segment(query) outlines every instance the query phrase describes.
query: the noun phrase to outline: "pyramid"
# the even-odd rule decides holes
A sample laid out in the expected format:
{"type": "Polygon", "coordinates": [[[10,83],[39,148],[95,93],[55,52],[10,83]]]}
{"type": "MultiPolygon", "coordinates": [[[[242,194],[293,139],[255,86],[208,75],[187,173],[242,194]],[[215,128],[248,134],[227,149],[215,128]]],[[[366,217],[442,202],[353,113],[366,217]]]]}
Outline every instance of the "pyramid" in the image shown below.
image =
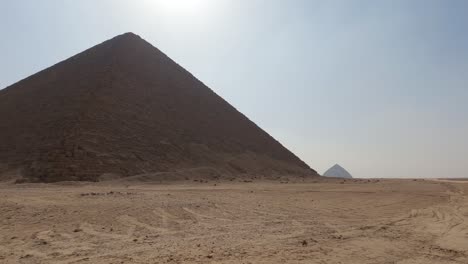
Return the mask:
{"type": "Polygon", "coordinates": [[[325,177],[344,178],[351,179],[353,178],[351,174],[346,170],[342,167],[340,165],[336,164],[325,172],[323,175],[325,177]]]}
{"type": "Polygon", "coordinates": [[[244,174],[297,173],[315,174],[315,171],[193,76],[152,45],[133,33],[126,33],[109,40],[29,77],[0,91],[0,175],[8,175],[13,171],[27,179],[43,182],[72,181],[98,181],[102,175],[111,174],[121,177],[149,173],[174,171],[182,169],[209,167],[223,172],[244,174]]]}

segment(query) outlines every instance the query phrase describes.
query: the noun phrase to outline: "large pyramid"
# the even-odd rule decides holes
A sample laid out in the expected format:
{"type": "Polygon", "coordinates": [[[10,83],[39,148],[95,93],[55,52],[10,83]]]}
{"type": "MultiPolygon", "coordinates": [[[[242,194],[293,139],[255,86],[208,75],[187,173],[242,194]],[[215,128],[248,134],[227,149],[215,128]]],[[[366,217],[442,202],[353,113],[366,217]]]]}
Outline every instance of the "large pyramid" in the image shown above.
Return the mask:
{"type": "Polygon", "coordinates": [[[267,175],[271,173],[316,173],[312,169],[202,83],[160,51],[135,34],[126,33],[87,50],[0,91],[0,174],[5,175],[15,172],[32,180],[50,182],[69,180],[96,181],[101,175],[108,174],[124,176],[192,168],[208,167],[231,173],[257,173],[267,175]]]}

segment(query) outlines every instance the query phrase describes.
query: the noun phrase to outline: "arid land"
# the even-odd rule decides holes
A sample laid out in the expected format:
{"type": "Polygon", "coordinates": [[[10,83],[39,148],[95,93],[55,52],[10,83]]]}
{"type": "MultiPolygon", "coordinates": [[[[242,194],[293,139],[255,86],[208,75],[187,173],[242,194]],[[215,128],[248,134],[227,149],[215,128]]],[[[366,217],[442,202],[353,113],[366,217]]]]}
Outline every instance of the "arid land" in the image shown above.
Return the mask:
{"type": "Polygon", "coordinates": [[[418,180],[328,180],[321,179],[308,182],[238,181],[190,181],[168,184],[158,184],[138,182],[72,183],[50,184],[0,184],[0,263],[254,263],[396,263],[400,264],[419,263],[468,263],[468,184],[461,182],[418,180]]]}

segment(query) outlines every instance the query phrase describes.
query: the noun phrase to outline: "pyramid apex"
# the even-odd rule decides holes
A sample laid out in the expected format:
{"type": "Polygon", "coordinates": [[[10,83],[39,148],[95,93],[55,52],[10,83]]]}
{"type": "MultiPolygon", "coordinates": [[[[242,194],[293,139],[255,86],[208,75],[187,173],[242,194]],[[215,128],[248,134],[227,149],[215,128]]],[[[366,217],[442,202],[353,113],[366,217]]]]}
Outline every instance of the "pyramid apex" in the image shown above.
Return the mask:
{"type": "Polygon", "coordinates": [[[117,47],[114,51],[121,56],[123,54],[125,54],[125,51],[121,49],[126,49],[131,48],[129,49],[133,51],[137,48],[135,47],[140,48],[144,46],[150,46],[155,49],[158,49],[154,47],[144,39],[138,35],[132,32],[127,32],[122,34],[121,34],[114,37],[103,42],[102,44],[117,47]]]}
{"type": "Polygon", "coordinates": [[[123,36],[127,36],[136,37],[140,37],[140,36],[132,32],[127,32],[120,35],[123,36]]]}
{"type": "Polygon", "coordinates": [[[323,176],[328,177],[347,178],[353,178],[351,174],[348,171],[338,164],[336,164],[333,166],[324,173],[323,176]]]}
{"type": "Polygon", "coordinates": [[[132,32],[127,32],[122,34],[121,34],[114,37],[113,39],[143,39],[140,36],[132,32]]]}

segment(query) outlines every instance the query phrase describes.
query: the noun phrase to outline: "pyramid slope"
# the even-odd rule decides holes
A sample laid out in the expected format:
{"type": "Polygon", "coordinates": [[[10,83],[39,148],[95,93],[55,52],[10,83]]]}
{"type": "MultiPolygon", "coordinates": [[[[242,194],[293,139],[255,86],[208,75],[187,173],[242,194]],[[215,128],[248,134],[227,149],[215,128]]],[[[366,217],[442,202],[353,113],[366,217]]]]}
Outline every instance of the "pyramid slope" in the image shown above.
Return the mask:
{"type": "Polygon", "coordinates": [[[351,179],[353,178],[351,174],[346,170],[342,167],[340,165],[336,164],[325,172],[325,173],[322,175],[326,177],[343,178],[351,179]]]}
{"type": "Polygon", "coordinates": [[[299,172],[316,173],[311,168],[202,83],[160,51],[136,35],[126,33],[89,49],[0,91],[0,172],[20,170],[21,174],[35,180],[47,182],[70,180],[97,180],[100,175],[110,173],[122,176],[208,166],[231,172],[254,173],[286,172],[291,173],[299,172]]]}

